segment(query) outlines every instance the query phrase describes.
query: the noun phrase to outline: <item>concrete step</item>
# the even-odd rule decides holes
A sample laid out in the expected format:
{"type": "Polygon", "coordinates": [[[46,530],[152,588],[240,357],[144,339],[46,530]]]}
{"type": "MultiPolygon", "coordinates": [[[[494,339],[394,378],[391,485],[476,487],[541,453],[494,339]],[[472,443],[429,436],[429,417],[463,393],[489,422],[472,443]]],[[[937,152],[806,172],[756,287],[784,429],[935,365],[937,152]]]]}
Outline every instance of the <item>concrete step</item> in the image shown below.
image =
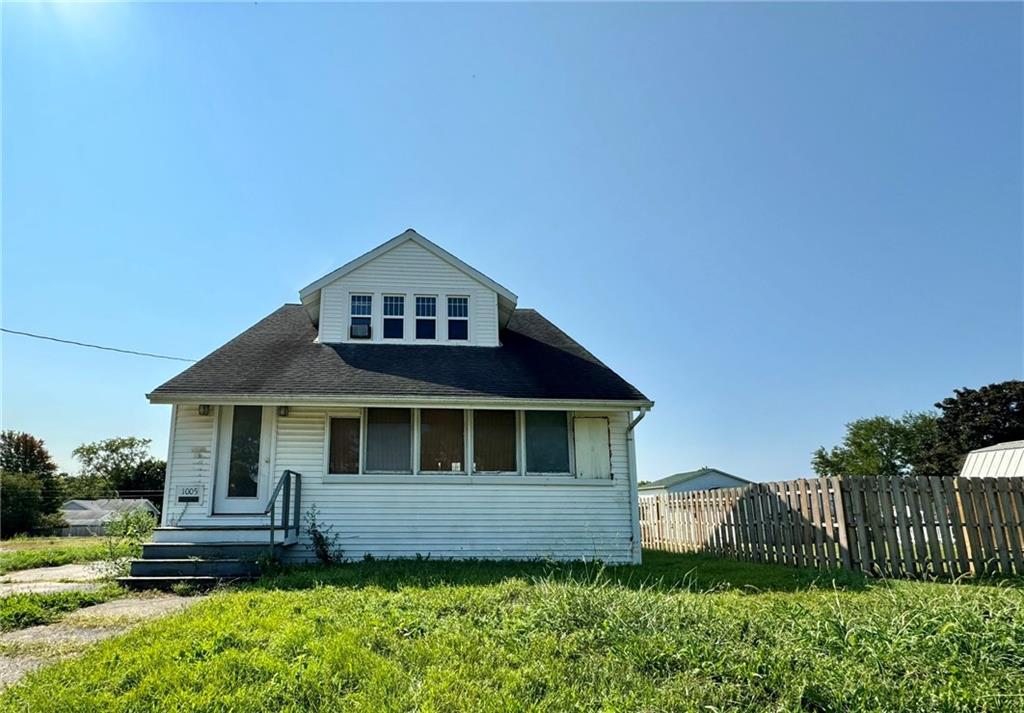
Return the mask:
{"type": "Polygon", "coordinates": [[[182,559],[157,559],[148,558],[132,560],[130,567],[131,577],[162,577],[171,576],[175,577],[190,576],[229,578],[254,578],[260,576],[260,567],[255,561],[242,559],[200,559],[196,558],[182,559]]]}
{"type": "MultiPolygon", "coordinates": [[[[240,524],[238,525],[203,525],[172,527],[158,527],[153,530],[152,541],[156,543],[174,543],[179,542],[202,543],[206,542],[221,543],[270,544],[270,527],[265,525],[240,524]]],[[[294,525],[287,530],[279,526],[274,528],[274,542],[286,542],[295,540],[297,535],[294,525]]]]}
{"type": "Polygon", "coordinates": [[[225,578],[213,576],[145,576],[139,577],[132,576],[117,578],[118,583],[132,590],[170,590],[176,585],[185,585],[198,590],[209,589],[222,582],[250,580],[254,577],[247,577],[225,578]]]}
{"type": "MultiPolygon", "coordinates": [[[[192,558],[209,559],[228,559],[257,560],[272,554],[268,543],[210,542],[182,542],[152,542],[143,544],[142,559],[188,559],[192,558]]],[[[279,542],[272,553],[275,558],[280,556],[283,546],[279,542]]]]}

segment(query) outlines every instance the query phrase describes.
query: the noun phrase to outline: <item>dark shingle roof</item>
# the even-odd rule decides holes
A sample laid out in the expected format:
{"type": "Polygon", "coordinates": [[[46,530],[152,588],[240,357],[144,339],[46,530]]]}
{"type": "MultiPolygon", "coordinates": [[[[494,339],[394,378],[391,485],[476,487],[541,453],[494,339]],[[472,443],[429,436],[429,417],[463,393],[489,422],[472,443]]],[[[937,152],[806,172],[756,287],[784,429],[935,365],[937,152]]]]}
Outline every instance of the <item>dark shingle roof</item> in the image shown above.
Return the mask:
{"type": "Polygon", "coordinates": [[[537,312],[529,309],[515,309],[507,328],[500,332],[501,347],[478,347],[375,344],[316,344],[317,330],[301,305],[286,304],[251,328],[153,391],[151,397],[203,395],[411,396],[536,398],[570,400],[614,400],[647,401],[646,397],[537,312]]]}

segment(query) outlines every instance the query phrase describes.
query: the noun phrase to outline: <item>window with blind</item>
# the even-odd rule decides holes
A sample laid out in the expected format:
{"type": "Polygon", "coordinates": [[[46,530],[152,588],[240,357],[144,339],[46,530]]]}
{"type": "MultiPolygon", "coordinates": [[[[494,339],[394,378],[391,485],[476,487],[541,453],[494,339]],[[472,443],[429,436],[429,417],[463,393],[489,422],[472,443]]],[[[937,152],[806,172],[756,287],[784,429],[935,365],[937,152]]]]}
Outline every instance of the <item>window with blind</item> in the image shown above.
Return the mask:
{"type": "Polygon", "coordinates": [[[473,412],[473,446],[474,472],[485,473],[513,473],[518,471],[517,462],[516,413],[510,410],[480,410],[473,412]]]}
{"type": "Polygon", "coordinates": [[[563,411],[525,411],[526,469],[528,473],[548,473],[557,474],[570,473],[568,422],[567,414],[563,411]]]}
{"type": "Polygon", "coordinates": [[[465,472],[465,444],[464,411],[457,409],[421,409],[420,414],[420,471],[425,472],[465,472]]]}
{"type": "Polygon", "coordinates": [[[330,419],[329,444],[329,474],[359,474],[360,419],[356,417],[334,417],[330,419]]]}
{"type": "Polygon", "coordinates": [[[406,409],[370,408],[366,412],[366,441],[365,468],[367,472],[390,473],[411,473],[411,446],[412,424],[411,411],[406,409]]]}

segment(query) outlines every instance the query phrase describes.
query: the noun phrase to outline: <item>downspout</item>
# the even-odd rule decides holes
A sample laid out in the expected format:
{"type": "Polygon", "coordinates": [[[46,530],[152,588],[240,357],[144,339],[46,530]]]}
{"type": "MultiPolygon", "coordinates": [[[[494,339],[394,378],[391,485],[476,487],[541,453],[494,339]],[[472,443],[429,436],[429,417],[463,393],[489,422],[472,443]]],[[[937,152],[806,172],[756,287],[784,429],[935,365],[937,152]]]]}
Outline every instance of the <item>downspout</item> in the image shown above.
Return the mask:
{"type": "Polygon", "coordinates": [[[634,435],[634,429],[645,416],[650,409],[641,409],[637,416],[631,420],[626,430],[627,450],[630,473],[630,498],[632,534],[631,539],[631,552],[632,562],[637,565],[641,564],[641,538],[639,518],[638,491],[638,476],[636,462],[636,453],[634,435]]]}

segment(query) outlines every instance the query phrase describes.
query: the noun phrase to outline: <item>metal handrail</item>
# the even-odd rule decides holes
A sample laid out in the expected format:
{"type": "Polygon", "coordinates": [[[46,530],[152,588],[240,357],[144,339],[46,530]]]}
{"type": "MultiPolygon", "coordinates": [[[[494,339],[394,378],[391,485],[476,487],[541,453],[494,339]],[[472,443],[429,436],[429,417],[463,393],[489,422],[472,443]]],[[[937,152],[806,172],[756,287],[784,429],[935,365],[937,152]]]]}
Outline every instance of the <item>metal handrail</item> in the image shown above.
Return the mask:
{"type": "Polygon", "coordinates": [[[290,470],[284,470],[269,498],[268,505],[264,514],[270,516],[270,552],[272,556],[275,544],[275,512],[278,495],[283,491],[282,514],[282,523],[285,539],[288,535],[289,525],[289,501],[292,500],[294,525],[296,539],[298,539],[300,529],[301,473],[290,470]],[[295,482],[295,489],[294,500],[291,496],[293,478],[295,482]]]}

